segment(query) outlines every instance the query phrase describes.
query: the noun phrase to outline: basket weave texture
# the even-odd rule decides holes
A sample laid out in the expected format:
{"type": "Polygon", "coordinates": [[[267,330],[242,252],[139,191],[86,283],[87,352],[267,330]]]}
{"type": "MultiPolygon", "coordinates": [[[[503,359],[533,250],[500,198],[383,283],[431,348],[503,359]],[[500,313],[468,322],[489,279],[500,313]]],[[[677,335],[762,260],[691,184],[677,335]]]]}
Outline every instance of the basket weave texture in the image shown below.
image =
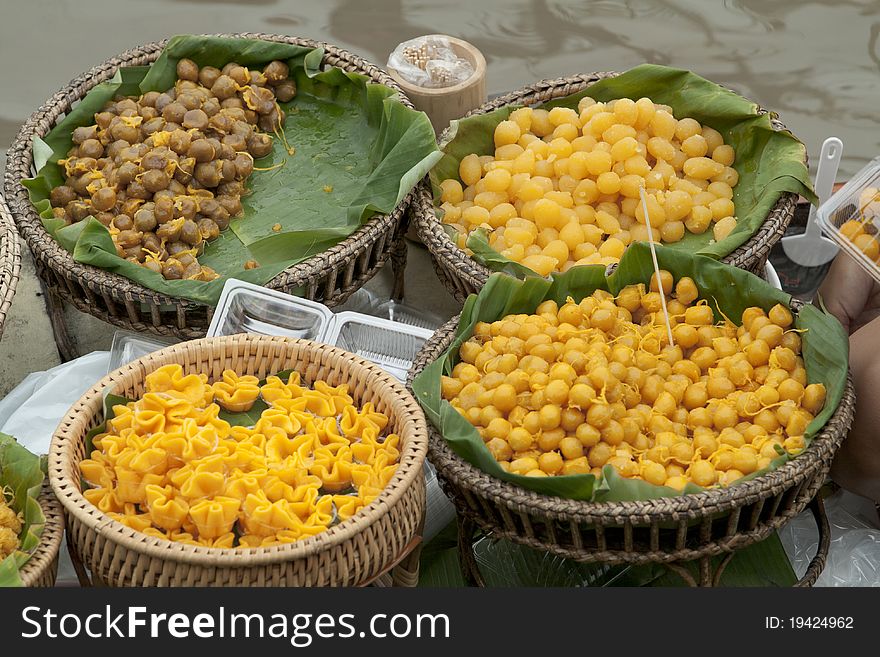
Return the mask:
{"type": "Polygon", "coordinates": [[[57,574],[59,552],[64,531],[64,519],[61,506],[52,491],[47,480],[38,499],[46,520],[39,544],[30,558],[21,569],[20,574],[23,585],[29,587],[50,587],[54,586],[57,574]]]}
{"type": "MultiPolygon", "coordinates": [[[[38,275],[51,295],[69,302],[78,309],[127,330],[191,339],[204,336],[210,321],[212,309],[205,305],[158,293],[118,274],[77,262],[46,230],[21,181],[34,175],[32,150],[34,137],[45,137],[76,103],[98,84],[111,78],[120,67],[148,65],[157,59],[167,42],[163,41],[136,47],[108,60],[77,77],[48,99],[24,124],[7,154],[5,190],[11,212],[21,234],[34,256],[38,275]]],[[[376,215],[340,243],[285,270],[265,285],[270,288],[301,296],[333,306],[342,303],[368,280],[403,247],[403,218],[413,196],[412,192],[388,215],[376,215]]],[[[336,67],[365,75],[373,82],[386,85],[398,92],[402,103],[411,108],[411,104],[391,77],[378,67],[347,51],[325,43],[297,37],[254,33],[216,35],[218,36],[252,38],[325,49],[321,67],[336,67]]]]}
{"type": "Polygon", "coordinates": [[[0,336],[2,336],[5,320],[13,299],[20,272],[21,260],[19,239],[11,215],[1,195],[0,197],[0,336]]]}
{"type": "MultiPolygon", "coordinates": [[[[687,561],[731,552],[766,538],[805,508],[824,483],[834,455],[852,424],[856,396],[849,378],[840,406],[804,452],[773,471],[747,482],[694,494],[640,501],[612,502],[587,502],[542,495],[492,477],[455,454],[434,426],[429,424],[429,459],[436,468],[440,484],[454,503],[459,514],[496,538],[505,538],[519,544],[583,562],[629,563],[637,564],[687,561]]],[[[445,351],[452,342],[458,323],[458,316],[439,329],[416,358],[408,376],[409,386],[413,378],[445,351]]]]}
{"type": "MultiPolygon", "coordinates": [[[[90,569],[94,583],[112,586],[348,586],[365,584],[384,574],[414,542],[421,530],[425,506],[424,461],[427,449],[427,424],[417,402],[398,381],[376,366],[342,350],[308,341],[243,334],[181,343],[146,356],[108,375],[87,392],[68,412],[53,437],[49,457],[50,484],[64,508],[68,530],[68,543],[75,566],[90,569]],[[325,379],[332,387],[346,382],[357,405],[372,401],[377,410],[389,416],[389,430],[401,437],[401,455],[397,471],[388,486],[374,502],[353,517],[316,536],[285,545],[252,549],[216,549],[179,544],[141,534],[111,519],[86,500],[81,491],[79,464],[84,457],[86,432],[103,421],[103,394],[107,389],[131,398],[143,394],[145,375],[170,362],[181,364],[186,372],[206,373],[212,381],[228,368],[261,378],[290,368],[300,372],[306,384],[325,379]]],[[[418,572],[417,559],[400,564],[392,574],[395,582],[414,586],[418,572]]]]}
{"type": "MultiPolygon", "coordinates": [[[[469,294],[479,292],[493,271],[474,260],[458,247],[449,236],[437,215],[430,190],[425,187],[418,190],[418,196],[414,199],[413,213],[417,234],[431,254],[436,273],[449,293],[462,303],[469,294]]],[[[780,197],[757,232],[746,242],[721,261],[761,275],[772,246],[782,237],[793,216],[797,198],[796,194],[785,192],[780,197]]],[[[615,72],[597,72],[541,81],[498,97],[471,111],[466,116],[485,114],[510,104],[535,105],[576,93],[599,80],[620,75],[615,72]]],[[[452,137],[451,128],[447,128],[440,136],[439,141],[442,145],[452,137]]],[[[782,130],[786,127],[773,117],[770,121],[775,129],[782,130]]],[[[766,113],[764,109],[759,108],[759,112],[766,113]]]]}

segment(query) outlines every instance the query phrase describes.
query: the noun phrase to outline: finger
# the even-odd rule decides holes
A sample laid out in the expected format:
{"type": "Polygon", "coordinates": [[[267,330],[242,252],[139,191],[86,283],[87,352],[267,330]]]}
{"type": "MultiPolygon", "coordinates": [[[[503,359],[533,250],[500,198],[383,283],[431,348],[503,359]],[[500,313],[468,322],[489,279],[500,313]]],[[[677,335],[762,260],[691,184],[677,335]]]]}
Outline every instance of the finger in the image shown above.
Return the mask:
{"type": "Polygon", "coordinates": [[[849,333],[855,318],[861,315],[874,288],[874,281],[857,263],[845,253],[841,253],[833,262],[828,274],[820,287],[818,292],[825,306],[841,323],[849,333]]]}
{"type": "Polygon", "coordinates": [[[836,482],[853,492],[880,502],[880,433],[876,429],[880,424],[880,404],[877,399],[880,392],[880,320],[875,320],[854,333],[850,339],[850,364],[857,396],[855,419],[851,430],[834,460],[831,473],[836,482]]]}

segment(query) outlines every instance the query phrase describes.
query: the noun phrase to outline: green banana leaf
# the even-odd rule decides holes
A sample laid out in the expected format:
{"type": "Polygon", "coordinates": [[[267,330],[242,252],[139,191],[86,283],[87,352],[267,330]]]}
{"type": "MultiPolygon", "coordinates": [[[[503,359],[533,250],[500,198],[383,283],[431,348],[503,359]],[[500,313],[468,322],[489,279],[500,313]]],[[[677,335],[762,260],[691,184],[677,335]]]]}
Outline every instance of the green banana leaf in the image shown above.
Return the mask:
{"type": "Polygon", "coordinates": [[[118,273],[161,293],[215,306],[227,277],[263,285],[286,268],[323,251],[347,237],[372,215],[391,212],[440,158],[431,124],[425,114],[405,108],[391,88],[369,82],[368,77],[334,68],[320,71],[323,50],[259,40],[184,35],[173,37],[152,66],[121,68],[111,80],[95,87],[44,139],[34,140],[34,159],[37,176],[24,182],[46,228],[77,261],[118,273]],[[261,65],[278,58],[287,62],[299,89],[296,98],[282,105],[287,115],[282,133],[295,150],[292,156],[280,139],[274,139],[274,151],[254,164],[268,171],[254,171],[248,182],[249,194],[242,200],[244,213],[206,247],[199,261],[221,275],[216,281],[166,281],[161,275],[118,257],[107,229],[94,218],[66,227],[52,216],[48,198],[51,189],[64,181],[57,161],[71,148],[73,128],[94,123],[94,114],[116,95],[138,95],[150,90],[163,91],[174,85],[177,61],[187,56],[200,65],[222,66],[233,60],[245,65],[261,65]],[[245,270],[244,263],[255,259],[261,267],[245,270]]]}
{"type": "MultiPolygon", "coordinates": [[[[576,267],[548,279],[533,277],[519,280],[503,274],[493,274],[478,295],[471,295],[464,304],[457,331],[450,347],[414,379],[412,387],[428,418],[459,456],[490,475],[539,493],[579,500],[611,501],[640,500],[672,496],[700,491],[700,487],[689,483],[682,494],[670,488],[622,478],[612,466],[605,466],[600,483],[593,474],[535,478],[504,472],[491,455],[474,427],[440,395],[441,376],[449,374],[457,362],[460,345],[472,336],[474,327],[478,321],[492,322],[508,314],[532,313],[542,301],[550,299],[562,304],[569,296],[578,301],[600,288],[617,294],[625,285],[650,282],[653,271],[650,249],[646,243],[634,243],[625,253],[614,273],[607,277],[602,266],[576,267]]],[[[705,256],[694,256],[677,249],[659,246],[655,249],[660,267],[671,272],[676,279],[685,276],[691,277],[719,320],[725,316],[738,323],[745,308],[756,305],[768,310],[777,303],[789,304],[790,297],[754,275],[705,256]]],[[[795,328],[802,330],[803,352],[809,382],[823,382],[827,389],[827,401],[822,411],[809,425],[805,434],[807,445],[839,406],[845,387],[848,368],[848,339],[837,319],[808,304],[795,318],[795,328]]],[[[791,458],[786,454],[775,458],[768,469],[774,469],[791,458]]],[[[740,479],[746,481],[760,475],[761,471],[740,479]]]]}
{"type": "MultiPolygon", "coordinates": [[[[621,586],[682,587],[686,582],[677,574],[660,564],[649,564],[641,566],[610,566],[605,564],[576,562],[531,549],[506,540],[492,541],[485,538],[475,542],[474,551],[481,572],[488,587],[574,587],[579,586],[600,587],[621,586]]],[[[720,585],[726,587],[790,587],[798,580],[778,536],[775,532],[767,539],[736,552],[722,574],[720,585]]],[[[423,547],[420,563],[419,586],[435,588],[464,587],[466,583],[460,569],[456,526],[454,521],[423,547]]],[[[695,561],[684,565],[695,579],[699,579],[699,571],[695,561]]],[[[717,557],[713,559],[713,569],[723,557],[717,557]]]]}
{"type": "MultiPolygon", "coordinates": [[[[804,161],[806,147],[787,130],[777,132],[772,128],[770,114],[757,115],[757,104],[689,71],[644,63],[618,76],[596,82],[581,92],[540,105],[548,109],[559,106],[576,109],[580,99],[587,95],[601,102],[625,97],[635,100],[646,96],[658,103],[671,106],[677,118],[690,117],[719,131],[736,152],[734,167],[739,175],[739,182],[733,190],[738,223],[732,234],[716,243],[711,230],[699,235],[688,232],[681,241],[667,246],[674,249],[720,258],[729,254],[748,240],[759,228],[783,192],[797,192],[813,202],[817,202],[804,161]]],[[[494,128],[521,105],[509,105],[493,111],[452,122],[452,136],[440,146],[444,156],[430,173],[435,192],[440,181],[449,178],[459,179],[458,168],[462,158],[471,153],[485,155],[494,153],[494,128]]],[[[509,260],[490,248],[483,237],[472,234],[467,243],[477,261],[496,271],[504,270],[509,260]]]]}
{"type": "Polygon", "coordinates": [[[22,585],[19,572],[38,545],[45,525],[45,518],[38,500],[44,477],[43,464],[41,459],[16,442],[13,437],[0,433],[0,495],[4,495],[7,502],[23,516],[23,525],[19,535],[20,543],[19,549],[0,561],[0,587],[14,587],[22,585]]]}

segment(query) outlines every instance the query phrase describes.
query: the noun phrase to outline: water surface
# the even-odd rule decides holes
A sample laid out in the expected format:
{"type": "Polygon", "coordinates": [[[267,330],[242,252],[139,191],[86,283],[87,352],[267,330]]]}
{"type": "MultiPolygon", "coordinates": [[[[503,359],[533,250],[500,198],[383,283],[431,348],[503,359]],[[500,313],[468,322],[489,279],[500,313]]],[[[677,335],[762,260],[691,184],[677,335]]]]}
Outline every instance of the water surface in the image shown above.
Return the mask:
{"type": "Polygon", "coordinates": [[[810,1],[794,0],[648,0],[606,0],[579,2],[552,0],[447,0],[440,2],[389,0],[250,0],[59,0],[28,3],[0,0],[0,48],[5,64],[0,75],[0,147],[5,149],[28,114],[65,82],[92,65],[131,46],[182,32],[256,31],[308,36],[337,44],[381,65],[398,42],[420,34],[442,31],[469,40],[481,49],[489,63],[488,92],[499,93],[540,79],[581,72],[625,69],[646,61],[686,68],[731,87],[775,111],[814,154],[826,135],[839,136],[846,146],[840,177],[849,176],[880,152],[880,4],[879,0],[810,1]]]}

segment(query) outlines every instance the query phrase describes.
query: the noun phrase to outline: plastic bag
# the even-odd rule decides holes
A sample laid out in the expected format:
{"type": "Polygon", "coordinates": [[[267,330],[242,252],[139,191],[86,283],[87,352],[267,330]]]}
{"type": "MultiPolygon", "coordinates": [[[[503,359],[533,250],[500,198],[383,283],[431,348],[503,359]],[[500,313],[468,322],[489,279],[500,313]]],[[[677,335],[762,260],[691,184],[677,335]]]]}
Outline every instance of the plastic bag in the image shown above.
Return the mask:
{"type": "Polygon", "coordinates": [[[35,454],[44,454],[48,452],[51,439],[60,421],[71,406],[98,381],[106,375],[110,357],[108,351],[96,351],[46,371],[31,373],[0,402],[0,432],[15,436],[18,442],[35,454]]]}
{"type": "Polygon", "coordinates": [[[433,538],[455,518],[455,509],[452,503],[446,496],[439,484],[434,466],[427,460],[425,462],[426,500],[425,526],[423,532],[423,539],[425,544],[433,538]]]}
{"type": "MultiPolygon", "coordinates": [[[[868,501],[841,490],[825,500],[826,511],[831,528],[831,542],[826,565],[814,586],[841,587],[880,587],[880,528],[876,511],[868,501]]],[[[811,511],[807,510],[795,518],[778,532],[787,554],[798,577],[803,576],[816,551],[818,543],[818,531],[811,511]]]]}
{"type": "Polygon", "coordinates": [[[469,61],[456,55],[448,39],[435,36],[423,36],[401,43],[389,56],[388,67],[398,72],[403,79],[412,84],[425,88],[440,88],[452,86],[465,81],[474,74],[474,68],[469,61]]]}

